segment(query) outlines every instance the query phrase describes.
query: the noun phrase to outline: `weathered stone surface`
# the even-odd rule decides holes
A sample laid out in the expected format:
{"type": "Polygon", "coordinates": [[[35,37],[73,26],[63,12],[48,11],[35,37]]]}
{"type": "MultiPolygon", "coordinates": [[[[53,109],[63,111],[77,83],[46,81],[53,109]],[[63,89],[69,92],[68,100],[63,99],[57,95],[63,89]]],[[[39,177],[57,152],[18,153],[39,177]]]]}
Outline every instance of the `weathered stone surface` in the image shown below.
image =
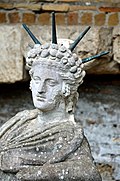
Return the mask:
{"type": "Polygon", "coordinates": [[[55,11],[62,12],[60,11],[64,12],[67,12],[69,9],[69,4],[60,4],[62,5],[50,3],[48,4],[43,4],[42,9],[44,11],[55,11]]]}
{"type": "Polygon", "coordinates": [[[11,83],[22,80],[23,78],[23,60],[20,48],[21,46],[21,30],[20,26],[11,26],[3,25],[5,26],[0,26],[0,46],[1,53],[0,54],[0,83],[11,83]]]}
{"type": "Polygon", "coordinates": [[[13,4],[5,3],[1,3],[0,1],[0,8],[7,9],[13,9],[13,4]]]}
{"type": "MultiPolygon", "coordinates": [[[[111,181],[120,180],[120,176],[119,175],[120,171],[119,160],[119,153],[118,155],[119,147],[119,134],[120,116],[119,112],[120,104],[120,82],[117,77],[111,77],[108,79],[96,77],[93,76],[84,82],[84,85],[79,89],[80,97],[77,107],[76,114],[76,118],[82,121],[82,123],[84,126],[85,133],[88,139],[92,149],[92,153],[97,163],[102,163],[98,167],[102,176],[102,181],[111,181]]],[[[18,112],[27,109],[33,109],[30,90],[29,89],[29,83],[27,84],[18,84],[5,86],[5,87],[1,85],[0,90],[0,126],[13,116],[18,112]]],[[[89,77],[89,75],[86,76],[89,77]]],[[[6,181],[8,180],[3,180],[6,181]]]]}
{"type": "Polygon", "coordinates": [[[116,26],[113,31],[113,39],[114,37],[113,42],[113,49],[114,55],[113,59],[117,62],[120,63],[120,28],[116,28],[116,26]]]}
{"type": "Polygon", "coordinates": [[[0,169],[0,181],[17,181],[17,180],[14,174],[9,174],[11,173],[7,174],[4,172],[3,173],[0,169]]]}
{"type": "MultiPolygon", "coordinates": [[[[115,43],[114,41],[113,47],[112,45],[114,32],[120,31],[118,30],[120,29],[116,27],[116,31],[114,28],[108,28],[92,27],[78,45],[75,51],[78,53],[81,58],[84,58],[98,54],[101,52],[105,51],[109,51],[110,52],[109,54],[102,57],[98,60],[94,60],[89,63],[85,64],[85,68],[87,71],[87,73],[94,74],[118,74],[120,73],[118,59],[119,61],[119,52],[120,46],[117,39],[115,43]],[[118,56],[117,61],[116,63],[116,57],[118,56]]],[[[58,33],[58,38],[67,38],[73,40],[75,40],[79,35],[86,27],[70,26],[64,27],[60,26],[59,25],[57,29],[58,33]]],[[[44,26],[44,27],[35,26],[31,26],[32,31],[41,42],[41,43],[45,43],[47,41],[51,41],[51,27],[44,26]]],[[[24,34],[23,43],[23,54],[25,54],[25,48],[28,44],[25,42],[30,42],[32,45],[33,43],[27,35],[24,34]]]]}
{"type": "Polygon", "coordinates": [[[37,11],[41,9],[41,4],[37,3],[39,4],[32,4],[20,3],[16,4],[18,3],[14,4],[14,8],[19,9],[25,9],[30,10],[37,11]]]}
{"type": "MultiPolygon", "coordinates": [[[[92,181],[97,180],[97,181],[101,180],[99,175],[97,171],[92,163],[92,159],[90,155],[89,146],[82,134],[81,129],[81,125],[79,128],[78,123],[76,132],[73,125],[66,125],[66,123],[57,124],[57,128],[54,124],[44,129],[40,132],[31,137],[31,141],[26,142],[26,146],[22,146],[11,150],[4,150],[5,146],[10,147],[14,145],[10,143],[15,137],[14,136],[18,137],[16,144],[20,145],[20,140],[24,137],[19,137],[17,133],[19,132],[21,135],[19,128],[21,127],[16,128],[16,134],[13,130],[14,125],[11,125],[11,132],[9,129],[9,138],[13,135],[12,139],[9,140],[6,146],[6,142],[3,143],[2,140],[3,137],[1,137],[1,148],[3,148],[3,152],[1,154],[1,159],[0,168],[6,172],[7,181],[9,177],[9,173],[14,173],[18,172],[16,176],[16,180],[26,180],[30,181],[37,180],[45,180],[49,181],[54,180],[58,181],[59,180],[63,180],[67,181],[71,180],[75,180],[92,181]],[[81,142],[80,148],[73,152],[72,150],[75,150],[73,140],[71,143],[71,139],[74,140],[75,137],[76,143],[81,142]],[[69,158],[65,162],[64,154],[64,150],[67,154],[70,152],[69,158]],[[56,150],[55,141],[58,146],[58,151],[56,155],[56,150]],[[36,146],[35,142],[38,141],[38,136],[40,141],[36,146]],[[65,136],[66,136],[67,142],[64,140],[65,136]],[[66,145],[68,141],[69,145],[66,145]],[[79,136],[79,139],[76,137],[79,136]],[[54,149],[54,152],[51,150],[54,149]],[[59,160],[62,158],[62,161],[59,160]],[[67,132],[66,130],[67,127],[67,132]],[[7,174],[8,171],[8,176],[7,174]]],[[[15,122],[19,125],[20,122],[25,125],[23,122],[26,120],[26,124],[28,121],[28,116],[31,121],[36,117],[36,110],[32,111],[26,111],[18,113],[14,118],[15,122]]],[[[14,174],[11,174],[12,178],[14,177],[14,174]]],[[[24,132],[28,131],[23,128],[24,132]]],[[[11,119],[11,124],[13,119],[11,119]]],[[[7,136],[6,134],[5,132],[5,136],[7,136]]],[[[1,178],[4,179],[4,177],[1,178]]]]}
{"type": "MultiPolygon", "coordinates": [[[[53,180],[57,181],[61,180],[70,181],[68,180],[95,181],[93,180],[101,181],[101,176],[97,170],[93,160],[88,142],[84,134],[81,124],[74,119],[74,111],[78,96],[77,92],[78,88],[82,83],[85,75],[82,64],[78,57],[62,44],[46,43],[48,44],[42,45],[38,44],[34,45],[34,48],[27,52],[26,62],[26,66],[29,70],[30,76],[31,76],[30,87],[32,94],[33,103],[36,109],[32,110],[25,110],[18,113],[3,125],[0,129],[0,170],[7,174],[9,178],[9,173],[13,174],[12,178],[16,173],[16,179],[22,181],[45,180],[49,181],[53,180]],[[63,55],[61,57],[57,57],[58,53],[63,55]],[[67,62],[64,61],[66,58],[67,62]]],[[[4,174],[2,178],[4,180],[4,174]]]]}

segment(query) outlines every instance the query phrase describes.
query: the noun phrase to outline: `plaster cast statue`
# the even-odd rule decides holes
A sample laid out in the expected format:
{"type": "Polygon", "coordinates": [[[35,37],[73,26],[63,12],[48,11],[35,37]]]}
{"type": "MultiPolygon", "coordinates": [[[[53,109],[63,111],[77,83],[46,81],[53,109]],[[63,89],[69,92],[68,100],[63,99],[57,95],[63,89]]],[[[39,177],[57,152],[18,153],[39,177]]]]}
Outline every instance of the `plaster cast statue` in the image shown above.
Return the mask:
{"type": "Polygon", "coordinates": [[[3,125],[0,129],[0,166],[1,180],[26,180],[30,181],[39,180],[57,181],[59,180],[70,181],[74,180],[79,181],[101,181],[101,178],[93,162],[88,141],[84,135],[83,130],[79,122],[76,122],[74,115],[74,110],[78,97],[77,88],[83,81],[83,77],[85,76],[85,72],[83,69],[83,64],[81,59],[71,51],[73,47],[70,50],[61,44],[57,44],[56,38],[54,39],[55,32],[52,39],[52,43],[47,43],[43,45],[32,35],[32,37],[35,43],[34,47],[28,52],[26,59],[26,66],[29,70],[31,78],[30,87],[32,94],[33,102],[36,109],[34,110],[27,110],[20,112],[3,125]]]}

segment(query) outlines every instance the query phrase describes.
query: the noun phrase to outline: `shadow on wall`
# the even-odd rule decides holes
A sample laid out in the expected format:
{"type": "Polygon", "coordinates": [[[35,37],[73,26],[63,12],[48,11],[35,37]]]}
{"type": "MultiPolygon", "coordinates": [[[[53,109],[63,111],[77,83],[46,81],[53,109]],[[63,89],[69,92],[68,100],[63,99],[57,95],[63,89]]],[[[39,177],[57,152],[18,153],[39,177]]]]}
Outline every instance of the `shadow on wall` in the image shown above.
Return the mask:
{"type": "Polygon", "coordinates": [[[9,119],[17,113],[24,110],[29,109],[33,109],[32,101],[31,96],[31,91],[29,89],[29,83],[27,83],[29,82],[25,83],[7,84],[1,84],[0,87],[0,126],[9,119]]]}

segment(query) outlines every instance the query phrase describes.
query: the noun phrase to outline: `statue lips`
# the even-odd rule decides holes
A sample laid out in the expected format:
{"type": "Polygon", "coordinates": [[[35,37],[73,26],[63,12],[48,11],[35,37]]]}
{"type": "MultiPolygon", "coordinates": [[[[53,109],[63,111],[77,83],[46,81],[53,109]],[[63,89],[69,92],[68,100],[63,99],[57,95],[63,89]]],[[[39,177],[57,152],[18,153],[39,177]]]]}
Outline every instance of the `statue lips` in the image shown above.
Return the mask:
{"type": "Polygon", "coordinates": [[[45,101],[46,99],[47,98],[43,95],[39,95],[41,94],[37,95],[37,100],[40,101],[45,101]]]}

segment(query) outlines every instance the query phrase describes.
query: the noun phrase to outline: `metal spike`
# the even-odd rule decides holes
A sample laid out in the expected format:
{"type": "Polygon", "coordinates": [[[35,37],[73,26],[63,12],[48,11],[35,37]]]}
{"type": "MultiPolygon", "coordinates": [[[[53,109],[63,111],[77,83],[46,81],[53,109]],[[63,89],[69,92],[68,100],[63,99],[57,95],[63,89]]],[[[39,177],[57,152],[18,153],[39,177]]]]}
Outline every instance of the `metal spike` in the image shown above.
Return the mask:
{"type": "Polygon", "coordinates": [[[56,13],[52,12],[52,43],[57,44],[57,40],[56,31],[56,25],[55,18],[55,14],[56,13]]]}
{"type": "Polygon", "coordinates": [[[23,27],[32,39],[33,40],[35,44],[40,44],[41,45],[40,41],[36,38],[27,26],[26,24],[22,24],[23,26],[23,27]]]}
{"type": "Polygon", "coordinates": [[[69,48],[71,51],[71,53],[80,41],[85,35],[91,27],[90,26],[88,27],[83,31],[85,32],[82,32],[76,40],[71,44],[69,48]]]}
{"type": "Polygon", "coordinates": [[[105,51],[107,52],[101,52],[100,54],[86,58],[82,59],[82,63],[85,63],[97,58],[98,58],[109,53],[109,51],[105,51]]]}

